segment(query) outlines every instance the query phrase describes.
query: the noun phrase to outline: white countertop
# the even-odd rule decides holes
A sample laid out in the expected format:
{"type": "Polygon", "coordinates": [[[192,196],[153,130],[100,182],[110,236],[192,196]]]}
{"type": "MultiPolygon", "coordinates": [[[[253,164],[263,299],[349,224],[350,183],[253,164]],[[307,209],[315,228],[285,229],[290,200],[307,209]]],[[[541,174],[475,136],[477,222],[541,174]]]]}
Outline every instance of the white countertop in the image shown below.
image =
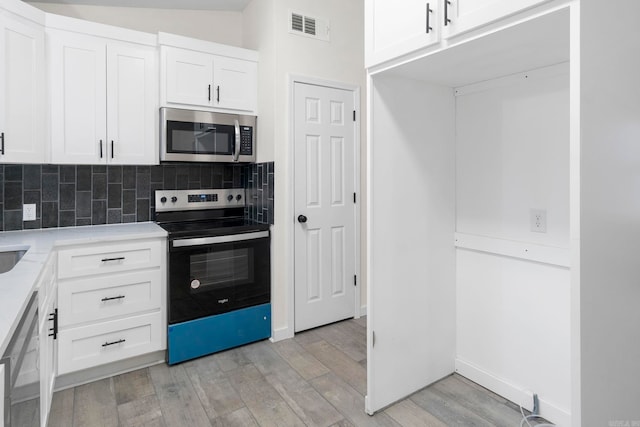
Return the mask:
{"type": "Polygon", "coordinates": [[[52,251],[61,247],[82,244],[92,244],[111,241],[135,240],[145,238],[166,237],[166,231],[154,223],[150,222],[46,229],[28,231],[20,231],[0,232],[0,251],[5,251],[27,249],[26,253],[13,269],[0,275],[0,358],[4,352],[33,291],[43,267],[52,251]]]}

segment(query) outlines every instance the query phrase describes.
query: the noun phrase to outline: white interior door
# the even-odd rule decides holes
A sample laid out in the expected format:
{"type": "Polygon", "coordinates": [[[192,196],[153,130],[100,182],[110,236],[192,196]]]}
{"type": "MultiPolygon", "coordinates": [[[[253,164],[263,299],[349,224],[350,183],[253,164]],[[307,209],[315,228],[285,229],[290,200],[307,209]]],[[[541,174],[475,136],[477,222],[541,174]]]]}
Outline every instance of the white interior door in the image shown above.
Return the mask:
{"type": "Polygon", "coordinates": [[[355,312],[356,218],[356,206],[354,202],[355,180],[355,152],[354,91],[344,90],[295,82],[294,91],[295,213],[295,332],[353,317],[355,312]]]}

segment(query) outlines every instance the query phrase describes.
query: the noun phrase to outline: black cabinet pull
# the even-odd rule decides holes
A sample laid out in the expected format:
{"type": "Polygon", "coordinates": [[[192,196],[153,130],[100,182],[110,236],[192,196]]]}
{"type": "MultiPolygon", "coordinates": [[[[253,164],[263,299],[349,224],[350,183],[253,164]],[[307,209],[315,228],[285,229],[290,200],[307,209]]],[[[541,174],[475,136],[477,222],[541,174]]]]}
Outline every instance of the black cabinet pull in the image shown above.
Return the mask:
{"type": "Polygon", "coordinates": [[[117,295],[119,296],[111,297],[105,297],[101,299],[102,302],[114,300],[123,299],[125,298],[125,295],[117,295]]]}
{"type": "Polygon", "coordinates": [[[116,257],[114,258],[107,258],[100,260],[103,262],[120,261],[125,260],[125,257],[116,257]]]}
{"type": "Polygon", "coordinates": [[[211,85],[208,85],[208,100],[211,101],[211,85]]]}
{"type": "Polygon", "coordinates": [[[427,2],[426,5],[426,33],[429,34],[433,29],[430,25],[430,15],[433,11],[430,7],[430,3],[427,2]]]}
{"type": "Polygon", "coordinates": [[[53,321],[53,327],[48,330],[52,332],[47,335],[53,337],[54,340],[57,339],[58,329],[58,308],[54,309],[54,313],[50,313],[49,316],[48,321],[53,321]]]}
{"type": "Polygon", "coordinates": [[[102,145],[103,141],[101,140],[99,141],[100,153],[100,158],[103,158],[103,147],[102,145]]]}
{"type": "Polygon", "coordinates": [[[5,141],[4,132],[3,132],[1,133],[0,134],[0,142],[1,140],[0,154],[4,155],[5,153],[5,141]]]}
{"type": "Polygon", "coordinates": [[[103,345],[102,343],[102,347],[105,347],[122,343],[126,341],[125,339],[119,339],[119,340],[111,342],[105,342],[103,345]]]}
{"type": "Polygon", "coordinates": [[[114,157],[114,142],[115,141],[111,140],[111,159],[115,158],[114,157]]]}
{"type": "Polygon", "coordinates": [[[220,87],[218,84],[216,91],[217,89],[217,101],[219,104],[220,100],[220,87]]]}
{"type": "Polygon", "coordinates": [[[449,8],[450,4],[451,6],[451,1],[449,0],[445,0],[444,9],[444,25],[447,26],[448,26],[449,23],[451,23],[451,18],[450,20],[448,16],[449,8]]]}

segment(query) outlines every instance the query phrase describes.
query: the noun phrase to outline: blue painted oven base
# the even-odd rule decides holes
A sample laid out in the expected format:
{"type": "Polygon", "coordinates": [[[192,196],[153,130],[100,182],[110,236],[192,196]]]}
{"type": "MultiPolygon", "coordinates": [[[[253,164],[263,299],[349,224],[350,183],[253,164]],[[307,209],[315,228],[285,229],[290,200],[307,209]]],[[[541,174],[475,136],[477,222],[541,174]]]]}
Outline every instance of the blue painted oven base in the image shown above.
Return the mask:
{"type": "Polygon", "coordinates": [[[268,303],[237,310],[217,315],[210,316],[168,326],[168,364],[171,365],[195,358],[266,338],[271,337],[271,305],[268,303]]]}

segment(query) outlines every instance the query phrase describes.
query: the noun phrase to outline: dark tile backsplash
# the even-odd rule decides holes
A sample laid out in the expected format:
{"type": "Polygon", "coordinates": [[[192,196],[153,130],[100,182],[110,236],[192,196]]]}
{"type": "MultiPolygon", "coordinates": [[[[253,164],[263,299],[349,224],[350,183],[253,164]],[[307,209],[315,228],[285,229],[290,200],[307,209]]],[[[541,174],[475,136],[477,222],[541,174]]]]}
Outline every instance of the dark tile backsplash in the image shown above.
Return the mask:
{"type": "Polygon", "coordinates": [[[244,176],[246,181],[244,185],[248,203],[246,216],[250,219],[261,223],[274,224],[274,162],[263,163],[248,165],[247,170],[244,176]]]}
{"type": "Polygon", "coordinates": [[[28,165],[0,165],[0,231],[148,221],[154,218],[154,191],[159,189],[223,188],[246,187],[249,206],[245,212],[248,218],[265,223],[273,223],[273,162],[260,164],[242,165],[192,163],[149,166],[28,165]],[[22,204],[36,203],[36,221],[22,222],[22,204]]]}

